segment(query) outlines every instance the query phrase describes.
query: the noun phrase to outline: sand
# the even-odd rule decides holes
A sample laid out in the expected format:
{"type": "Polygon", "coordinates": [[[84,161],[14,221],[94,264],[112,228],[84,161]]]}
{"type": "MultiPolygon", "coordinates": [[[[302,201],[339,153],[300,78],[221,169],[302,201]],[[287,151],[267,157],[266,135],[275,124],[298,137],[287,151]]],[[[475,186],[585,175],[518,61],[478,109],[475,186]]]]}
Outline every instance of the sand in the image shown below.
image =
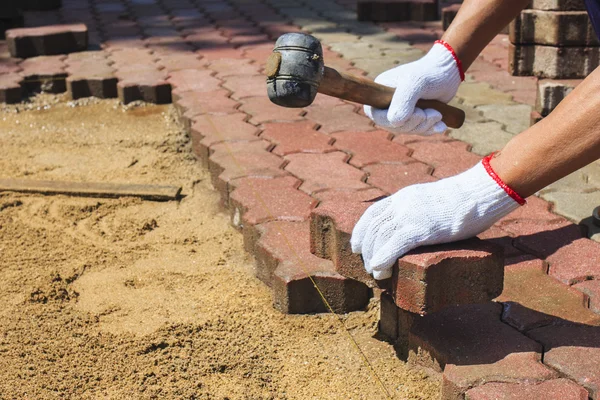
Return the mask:
{"type": "MultiPolygon", "coordinates": [[[[134,105],[126,108],[115,101],[85,100],[71,103],[59,96],[39,96],[28,103],[0,108],[0,178],[12,178],[181,185],[185,196],[180,201],[154,202],[132,198],[106,199],[0,193],[0,399],[386,399],[384,393],[335,316],[328,314],[301,316],[283,315],[272,308],[269,289],[254,277],[252,258],[243,251],[241,234],[229,225],[229,216],[223,213],[207,172],[194,160],[187,135],[178,124],[173,106],[134,105]]],[[[440,383],[419,370],[412,370],[397,358],[391,345],[375,337],[379,302],[375,298],[366,310],[341,316],[388,390],[396,399],[430,399],[438,397],[440,383]]]]}

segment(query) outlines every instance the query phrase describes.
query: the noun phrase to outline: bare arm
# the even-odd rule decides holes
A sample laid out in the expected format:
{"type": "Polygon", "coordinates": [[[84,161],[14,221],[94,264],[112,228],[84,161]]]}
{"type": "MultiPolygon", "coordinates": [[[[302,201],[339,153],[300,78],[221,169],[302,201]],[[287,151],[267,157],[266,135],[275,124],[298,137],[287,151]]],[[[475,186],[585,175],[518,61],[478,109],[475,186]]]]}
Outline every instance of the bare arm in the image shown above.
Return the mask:
{"type": "Polygon", "coordinates": [[[513,19],[526,7],[530,0],[465,0],[461,6],[453,22],[441,38],[452,46],[463,65],[464,70],[467,70],[487,44],[513,19]]]}

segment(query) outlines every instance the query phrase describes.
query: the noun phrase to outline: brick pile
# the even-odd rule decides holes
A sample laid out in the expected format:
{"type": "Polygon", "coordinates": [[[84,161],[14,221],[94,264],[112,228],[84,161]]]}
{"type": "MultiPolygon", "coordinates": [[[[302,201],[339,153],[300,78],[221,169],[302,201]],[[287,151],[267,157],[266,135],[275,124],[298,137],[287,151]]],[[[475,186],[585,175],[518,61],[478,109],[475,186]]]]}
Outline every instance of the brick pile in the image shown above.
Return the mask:
{"type": "Polygon", "coordinates": [[[540,78],[538,85],[537,98],[531,117],[532,124],[549,114],[558,104],[576,85],[600,64],[600,45],[586,10],[584,1],[538,0],[532,2],[529,9],[524,10],[511,24],[509,30],[509,70],[512,75],[521,76],[536,76],[540,78]]]}

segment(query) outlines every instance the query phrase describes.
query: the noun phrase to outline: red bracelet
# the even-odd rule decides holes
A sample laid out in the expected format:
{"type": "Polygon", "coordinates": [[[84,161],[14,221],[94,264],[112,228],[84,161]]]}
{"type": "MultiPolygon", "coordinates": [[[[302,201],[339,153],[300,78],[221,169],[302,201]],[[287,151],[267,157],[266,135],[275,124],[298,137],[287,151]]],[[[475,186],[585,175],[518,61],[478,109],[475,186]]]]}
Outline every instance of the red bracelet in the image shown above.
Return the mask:
{"type": "Polygon", "coordinates": [[[482,163],[486,171],[496,182],[504,191],[520,205],[524,205],[526,202],[520,195],[502,181],[502,180],[495,172],[490,165],[490,161],[494,154],[493,153],[483,158],[482,163]]]}
{"type": "Polygon", "coordinates": [[[463,69],[462,64],[451,45],[446,42],[442,40],[437,40],[433,43],[438,43],[444,46],[449,51],[450,51],[458,67],[461,80],[462,81],[466,80],[465,79],[465,75],[463,69]]]}

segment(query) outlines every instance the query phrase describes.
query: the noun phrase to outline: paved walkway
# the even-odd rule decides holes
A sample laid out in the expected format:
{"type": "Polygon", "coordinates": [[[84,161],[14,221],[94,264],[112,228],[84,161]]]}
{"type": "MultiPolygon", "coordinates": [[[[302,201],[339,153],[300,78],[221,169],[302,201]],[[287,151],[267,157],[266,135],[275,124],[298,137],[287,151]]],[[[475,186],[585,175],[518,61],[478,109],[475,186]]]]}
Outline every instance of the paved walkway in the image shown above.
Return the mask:
{"type": "MultiPolygon", "coordinates": [[[[310,228],[311,215],[321,209],[346,210],[334,221],[334,231],[349,231],[367,201],[413,183],[429,181],[453,175],[475,164],[481,156],[498,149],[529,125],[529,114],[535,98],[535,79],[510,77],[505,71],[507,62],[506,37],[498,36],[472,67],[455,101],[468,112],[465,128],[430,138],[401,135],[394,138],[385,131],[378,130],[356,105],[319,95],[313,105],[300,110],[275,107],[266,97],[262,66],[280,33],[301,30],[311,32],[326,45],[325,63],[346,72],[374,75],[390,67],[419,58],[440,34],[439,24],[376,24],[356,22],[351,1],[316,0],[214,1],[188,0],[64,0],[64,8],[57,12],[28,13],[27,26],[80,22],[88,25],[94,54],[52,58],[52,68],[66,72],[81,69],[81,58],[99,59],[122,83],[172,86],[172,98],[190,132],[196,156],[212,173],[214,185],[232,214],[232,222],[244,232],[246,248],[257,258],[257,276],[273,288],[275,306],[286,312],[325,311],[306,276],[310,275],[323,290],[333,309],[340,312],[361,308],[369,298],[371,281],[361,273],[361,265],[342,263],[327,245],[318,250],[315,243],[330,243],[316,238],[310,228]]],[[[413,362],[443,373],[443,397],[478,399],[508,391],[558,394],[565,398],[600,397],[600,245],[584,237],[587,232],[551,211],[547,202],[533,197],[528,204],[480,236],[504,247],[506,258],[504,292],[496,303],[444,311],[422,318],[411,330],[409,339],[413,362]]],[[[542,191],[541,197],[554,202],[554,211],[589,227],[591,210],[600,203],[600,163],[595,163],[542,191]]],[[[24,74],[28,63],[3,57],[4,74],[24,74]]],[[[600,240],[598,229],[592,239],[600,240]]]]}

